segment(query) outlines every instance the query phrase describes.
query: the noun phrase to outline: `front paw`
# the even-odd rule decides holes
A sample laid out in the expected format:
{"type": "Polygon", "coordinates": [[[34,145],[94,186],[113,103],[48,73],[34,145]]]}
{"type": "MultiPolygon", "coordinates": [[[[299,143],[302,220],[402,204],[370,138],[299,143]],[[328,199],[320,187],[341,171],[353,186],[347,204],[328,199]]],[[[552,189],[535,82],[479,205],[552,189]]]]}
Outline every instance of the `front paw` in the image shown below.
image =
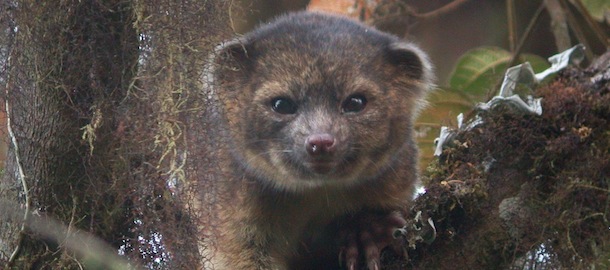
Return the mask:
{"type": "Polygon", "coordinates": [[[364,260],[369,270],[376,270],[380,269],[380,254],[383,249],[389,246],[396,241],[394,234],[396,230],[405,226],[406,222],[402,215],[396,212],[382,214],[374,213],[368,213],[360,214],[348,220],[342,231],[342,236],[344,240],[339,257],[340,262],[345,262],[345,267],[349,270],[355,270],[359,264],[359,260],[364,260]]]}

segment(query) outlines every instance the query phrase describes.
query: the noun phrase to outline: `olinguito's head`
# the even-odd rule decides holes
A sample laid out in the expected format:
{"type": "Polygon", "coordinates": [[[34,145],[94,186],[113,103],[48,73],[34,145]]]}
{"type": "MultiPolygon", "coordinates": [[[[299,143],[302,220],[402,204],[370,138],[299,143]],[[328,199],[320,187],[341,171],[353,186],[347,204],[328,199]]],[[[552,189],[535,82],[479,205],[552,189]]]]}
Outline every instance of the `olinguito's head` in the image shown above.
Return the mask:
{"type": "Polygon", "coordinates": [[[275,188],[294,191],[321,186],[348,186],[373,178],[390,167],[398,152],[413,144],[411,123],[417,110],[423,102],[422,97],[431,84],[431,68],[425,54],[412,44],[403,42],[396,37],[345,18],[313,13],[297,13],[282,17],[218,48],[213,62],[215,66],[212,74],[215,90],[224,107],[225,115],[228,121],[234,155],[248,172],[275,188]]]}

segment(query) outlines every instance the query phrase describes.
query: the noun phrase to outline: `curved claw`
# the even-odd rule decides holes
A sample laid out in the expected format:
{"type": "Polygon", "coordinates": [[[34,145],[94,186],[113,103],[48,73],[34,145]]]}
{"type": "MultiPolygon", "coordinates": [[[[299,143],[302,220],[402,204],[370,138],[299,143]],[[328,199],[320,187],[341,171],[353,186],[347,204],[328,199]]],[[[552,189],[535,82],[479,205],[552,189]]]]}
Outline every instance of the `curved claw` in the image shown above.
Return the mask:
{"type": "Polygon", "coordinates": [[[369,270],[378,270],[379,266],[380,254],[380,249],[378,246],[378,244],[370,233],[366,231],[363,231],[360,236],[361,243],[364,250],[365,257],[367,264],[369,270]]]}
{"type": "Polygon", "coordinates": [[[359,257],[357,238],[356,240],[356,236],[353,232],[347,234],[347,246],[345,249],[345,257],[346,265],[348,270],[355,270],[358,263],[358,255],[359,257]]]}
{"type": "Polygon", "coordinates": [[[355,219],[349,226],[345,241],[346,245],[341,249],[340,260],[345,257],[346,267],[350,270],[355,270],[358,263],[359,256],[363,256],[369,270],[376,270],[380,269],[380,255],[382,250],[391,245],[395,239],[394,234],[396,230],[405,226],[406,221],[398,212],[392,212],[382,216],[375,214],[365,214],[355,219]]]}

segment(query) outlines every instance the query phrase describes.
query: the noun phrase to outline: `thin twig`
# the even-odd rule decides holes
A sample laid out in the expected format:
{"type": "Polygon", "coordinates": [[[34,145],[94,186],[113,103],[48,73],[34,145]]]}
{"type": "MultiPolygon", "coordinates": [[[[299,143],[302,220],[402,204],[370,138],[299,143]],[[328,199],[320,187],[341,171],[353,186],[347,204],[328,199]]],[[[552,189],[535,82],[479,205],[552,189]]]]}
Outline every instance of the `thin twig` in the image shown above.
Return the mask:
{"type": "MultiPolygon", "coordinates": [[[[20,180],[23,187],[24,194],[25,198],[25,209],[24,213],[23,222],[20,229],[18,242],[15,249],[8,260],[8,264],[10,265],[14,262],[18,255],[25,237],[26,224],[29,217],[30,209],[30,201],[29,190],[24,171],[21,162],[19,153],[19,149],[17,139],[13,131],[11,122],[12,120],[10,112],[9,95],[9,87],[10,77],[7,77],[7,81],[5,91],[6,95],[5,100],[5,108],[6,116],[7,128],[11,142],[13,145],[13,150],[20,180]]],[[[6,63],[11,61],[10,55],[6,63]]]]}
{"type": "Polygon", "coordinates": [[[602,43],[606,48],[610,46],[610,42],[609,38],[600,27],[598,23],[595,22],[595,21],[582,3],[582,1],[580,0],[570,0],[584,18],[585,20],[589,25],[597,37],[602,43]]]}
{"type": "Polygon", "coordinates": [[[508,66],[509,67],[515,65],[522,50],[526,40],[530,38],[529,37],[532,32],[534,27],[537,23],[539,20],[543,10],[544,10],[544,4],[540,4],[540,5],[534,14],[534,15],[528,24],[524,32],[522,37],[519,40],[516,47],[508,66]]]}
{"type": "Polygon", "coordinates": [[[544,0],[544,3],[549,14],[551,18],[551,29],[555,39],[555,43],[558,51],[563,51],[569,49],[572,45],[570,38],[566,16],[565,11],[562,7],[558,0],[544,0]]]}
{"type": "MultiPolygon", "coordinates": [[[[544,3],[541,3],[528,24],[514,51],[508,64],[507,69],[513,66],[517,63],[522,50],[526,40],[529,39],[530,34],[531,34],[534,27],[539,20],[543,10],[544,10],[544,3]]],[[[495,89],[499,89],[503,79],[502,77],[497,83],[495,89]]]]}
{"type": "MultiPolygon", "coordinates": [[[[454,1],[439,8],[429,12],[423,13],[419,13],[413,8],[408,5],[401,3],[399,10],[405,10],[403,11],[395,12],[391,14],[375,18],[372,18],[366,21],[369,24],[378,26],[388,24],[396,24],[401,25],[406,24],[408,27],[412,17],[421,21],[433,19],[448,13],[456,9],[463,4],[470,0],[454,0],[454,1]]],[[[404,36],[408,36],[409,30],[408,28],[404,36]]]]}
{"type": "Polygon", "coordinates": [[[228,13],[230,24],[231,29],[234,34],[236,31],[235,24],[233,18],[233,13],[232,13],[234,1],[232,0],[229,2],[228,13]]]}
{"type": "Polygon", "coordinates": [[[590,61],[593,59],[593,55],[590,49],[591,47],[588,42],[585,35],[584,31],[581,26],[578,22],[570,8],[569,8],[567,0],[559,0],[560,4],[561,4],[563,9],[566,11],[568,19],[568,23],[575,35],[579,42],[584,45],[587,50],[585,50],[585,54],[586,58],[590,61]]]}
{"type": "Polygon", "coordinates": [[[516,31],[517,26],[514,0],[506,0],[507,13],[508,29],[509,34],[508,37],[509,42],[509,46],[511,53],[515,53],[517,41],[517,29],[516,31]]]}
{"type": "Polygon", "coordinates": [[[450,12],[454,10],[463,4],[469,1],[470,0],[456,0],[444,6],[432,11],[423,14],[415,13],[409,14],[420,19],[430,19],[435,18],[450,12]]]}

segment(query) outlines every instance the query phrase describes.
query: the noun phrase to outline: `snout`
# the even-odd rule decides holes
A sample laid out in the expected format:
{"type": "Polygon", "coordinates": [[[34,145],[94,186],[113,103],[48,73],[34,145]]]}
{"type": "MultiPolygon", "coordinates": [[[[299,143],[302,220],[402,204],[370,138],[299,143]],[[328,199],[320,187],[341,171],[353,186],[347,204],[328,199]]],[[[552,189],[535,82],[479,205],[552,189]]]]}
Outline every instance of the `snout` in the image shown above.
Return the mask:
{"type": "Polygon", "coordinates": [[[307,137],[304,144],[305,151],[307,154],[304,164],[308,168],[315,173],[320,174],[327,174],[333,172],[337,165],[336,158],[337,140],[335,136],[327,133],[316,133],[318,134],[313,134],[307,137]]]}

